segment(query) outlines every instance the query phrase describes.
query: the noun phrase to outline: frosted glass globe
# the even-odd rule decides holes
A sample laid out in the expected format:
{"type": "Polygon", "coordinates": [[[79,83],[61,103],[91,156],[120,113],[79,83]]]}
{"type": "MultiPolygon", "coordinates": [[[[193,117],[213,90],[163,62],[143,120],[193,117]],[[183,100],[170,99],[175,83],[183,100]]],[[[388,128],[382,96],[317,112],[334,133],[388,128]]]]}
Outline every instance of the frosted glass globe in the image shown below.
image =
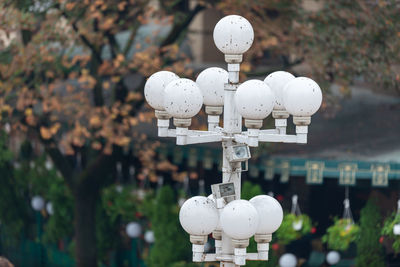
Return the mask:
{"type": "Polygon", "coordinates": [[[127,235],[131,238],[136,238],[140,236],[142,231],[141,225],[139,223],[135,222],[129,222],[126,227],[126,231],[127,235]]]}
{"type": "Polygon", "coordinates": [[[48,214],[52,215],[54,214],[54,210],[52,202],[48,202],[46,205],[46,210],[48,214]]]}
{"type": "Polygon", "coordinates": [[[202,236],[210,234],[214,230],[215,230],[218,224],[218,212],[214,202],[206,197],[202,196],[196,196],[187,200],[182,206],[179,213],[179,219],[181,224],[185,231],[191,235],[197,235],[202,236]]]}
{"type": "Polygon", "coordinates": [[[154,243],[155,239],[154,232],[149,230],[145,232],[144,237],[145,241],[150,244],[154,243]]]}
{"type": "Polygon", "coordinates": [[[224,102],[224,84],[228,82],[228,72],[221,68],[216,67],[212,67],[206,69],[199,74],[196,80],[196,82],[202,92],[203,96],[204,105],[211,106],[223,106],[224,102]]]}
{"type": "Polygon", "coordinates": [[[266,195],[259,195],[250,199],[250,203],[257,209],[259,216],[259,224],[255,234],[270,234],[274,232],[278,229],[282,222],[283,218],[283,211],[281,206],[279,202],[274,198],[270,196],[266,195]]]}
{"type": "Polygon", "coordinates": [[[295,76],[288,72],[282,71],[277,71],[268,75],[264,80],[264,81],[271,89],[274,93],[275,95],[274,110],[285,110],[285,107],[283,103],[283,91],[286,84],[290,81],[295,78],[295,76]]]}
{"type": "Polygon", "coordinates": [[[181,78],[168,84],[164,92],[164,105],[165,109],[169,114],[175,118],[179,118],[186,119],[190,118],[196,115],[200,110],[202,106],[203,102],[203,96],[197,84],[189,79],[181,78]]]}
{"type": "Polygon", "coordinates": [[[164,92],[165,88],[170,82],[179,78],[175,73],[168,71],[159,71],[150,76],[146,82],[144,89],[145,98],[149,105],[153,108],[157,110],[164,110],[164,92]]]}
{"type": "Polygon", "coordinates": [[[248,50],[251,46],[253,42],[254,38],[254,32],[252,27],[249,21],[243,17],[236,15],[230,15],[221,19],[216,25],[213,32],[213,36],[215,44],[220,51],[225,54],[232,55],[238,55],[242,54],[248,50]]]}
{"type": "Polygon", "coordinates": [[[286,253],[281,256],[279,260],[279,266],[282,267],[296,267],[297,263],[297,259],[296,256],[290,253],[286,253]]]}
{"type": "Polygon", "coordinates": [[[326,259],[327,263],[331,265],[333,265],[337,264],[340,260],[340,254],[336,251],[331,251],[327,254],[326,259]]]}
{"type": "Polygon", "coordinates": [[[272,111],[274,104],[275,97],[274,94],[267,84],[260,80],[250,80],[245,82],[239,86],[235,95],[235,104],[238,111],[242,116],[242,117],[246,119],[261,120],[266,118],[272,111]]]}
{"type": "Polygon", "coordinates": [[[39,211],[43,209],[45,206],[45,202],[43,198],[44,197],[38,196],[34,196],[31,201],[31,205],[32,207],[35,211],[39,211]]]}
{"type": "Polygon", "coordinates": [[[222,229],[226,234],[232,238],[237,239],[247,239],[254,235],[258,227],[259,221],[259,217],[258,213],[256,209],[249,201],[245,200],[235,200],[228,203],[223,209],[220,216],[220,221],[222,229]]]}
{"type": "Polygon", "coordinates": [[[309,78],[303,77],[298,77],[288,82],[284,89],[283,101],[285,108],[288,112],[294,116],[311,116],[318,110],[321,105],[322,101],[322,93],[320,88],[316,82],[309,78]]]}

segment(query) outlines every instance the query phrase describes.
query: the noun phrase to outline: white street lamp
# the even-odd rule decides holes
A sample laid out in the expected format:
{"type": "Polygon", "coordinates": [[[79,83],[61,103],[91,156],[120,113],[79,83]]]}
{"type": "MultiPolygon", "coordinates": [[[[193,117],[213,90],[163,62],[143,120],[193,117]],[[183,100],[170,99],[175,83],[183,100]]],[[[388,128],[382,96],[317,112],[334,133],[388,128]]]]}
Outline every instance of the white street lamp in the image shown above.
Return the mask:
{"type": "Polygon", "coordinates": [[[267,76],[263,81],[271,88],[275,95],[275,99],[274,108],[271,116],[275,119],[275,125],[277,130],[282,134],[286,134],[287,119],[289,116],[289,114],[286,110],[283,101],[283,96],[285,85],[290,81],[296,77],[289,72],[281,71],[275,71],[267,76]]]}
{"type": "Polygon", "coordinates": [[[220,216],[220,220],[222,231],[232,238],[232,242],[234,247],[234,263],[238,265],[245,265],[246,257],[246,249],[249,244],[249,238],[255,234],[259,224],[259,214],[256,209],[249,201],[245,200],[237,199],[232,201],[225,206],[220,216]]]}
{"type": "Polygon", "coordinates": [[[281,256],[279,260],[279,266],[282,267],[296,267],[297,263],[297,259],[295,255],[290,253],[286,253],[281,256]]]}
{"type": "Polygon", "coordinates": [[[341,257],[340,256],[339,252],[335,251],[331,251],[327,254],[326,259],[326,260],[329,265],[333,265],[337,264],[340,260],[341,257]]]}
{"type": "Polygon", "coordinates": [[[150,244],[152,244],[156,241],[155,240],[154,232],[150,230],[149,230],[145,232],[144,237],[145,241],[150,244]]]}
{"type": "Polygon", "coordinates": [[[167,71],[159,71],[150,76],[145,85],[144,90],[145,99],[150,106],[155,109],[155,116],[157,117],[158,121],[157,125],[159,130],[158,133],[159,136],[167,136],[168,129],[169,125],[169,119],[172,117],[165,111],[164,104],[164,89],[170,82],[179,78],[175,73],[167,71]]]}
{"type": "Polygon", "coordinates": [[[193,245],[193,261],[221,261],[221,266],[228,267],[244,265],[246,260],[268,260],[268,244],[271,234],[278,229],[283,217],[282,209],[277,201],[267,196],[258,196],[250,202],[240,200],[242,163],[247,161],[251,157],[249,147],[257,147],[260,142],[307,143],[308,126],[311,121],[311,116],[319,109],[322,99],[321,89],[313,80],[304,77],[296,78],[288,72],[278,71],[267,76],[264,81],[252,80],[239,84],[239,73],[243,55],[252,45],[254,38],[254,31],[249,21],[240,16],[233,15],[222,18],[215,27],[213,35],[215,44],[220,51],[225,54],[225,60],[227,64],[227,71],[219,68],[209,68],[200,73],[195,82],[188,79],[181,79],[173,73],[160,71],[151,76],[146,83],[145,92],[146,99],[155,110],[158,121],[158,136],[163,137],[175,137],[177,145],[183,145],[216,142],[221,142],[223,149],[222,183],[212,185],[213,195],[208,198],[202,197],[191,198],[181,206],[180,221],[184,229],[190,234],[193,245]],[[200,110],[203,104],[208,115],[208,131],[190,130],[191,120],[200,110]],[[216,243],[216,254],[204,253],[204,245],[207,235],[212,232],[216,243]],[[258,241],[258,253],[246,253],[248,238],[255,234],[258,241]],[[262,129],[263,120],[271,113],[275,121],[275,129],[262,129]],[[292,114],[297,134],[286,134],[287,118],[292,114]],[[172,116],[176,129],[169,129],[169,120],[172,116]],[[219,117],[223,112],[223,128],[219,126],[219,117]],[[242,121],[244,117],[246,130],[242,132],[242,121]],[[251,225],[247,220],[251,219],[251,225]]]}
{"type": "Polygon", "coordinates": [[[48,202],[46,205],[46,210],[49,215],[53,215],[54,214],[54,210],[52,202],[48,202]]]}
{"type": "Polygon", "coordinates": [[[264,119],[271,113],[274,106],[275,99],[275,95],[267,84],[259,80],[250,80],[245,82],[239,86],[235,95],[235,102],[236,108],[240,114],[245,120],[245,125],[248,129],[248,145],[256,147],[258,146],[258,142],[259,130],[262,126],[264,119]]]}
{"type": "Polygon", "coordinates": [[[279,202],[274,198],[270,196],[266,195],[260,195],[252,198],[249,202],[257,209],[259,216],[259,224],[255,236],[255,240],[257,243],[257,249],[259,258],[263,260],[268,260],[269,243],[270,243],[272,239],[272,235],[280,226],[282,222],[283,218],[283,210],[279,202]]]}
{"type": "Polygon", "coordinates": [[[224,86],[228,81],[228,73],[225,69],[215,67],[211,67],[206,69],[199,74],[196,80],[196,82],[202,92],[205,108],[205,110],[208,115],[209,129],[214,130],[219,124],[219,116],[222,114],[224,102],[224,86]]]}
{"type": "Polygon", "coordinates": [[[210,199],[206,197],[202,196],[196,196],[187,200],[182,206],[180,210],[179,217],[180,222],[185,231],[190,234],[190,240],[193,245],[193,262],[201,262],[204,251],[204,246],[207,241],[207,237],[212,231],[216,229],[219,220],[218,215],[218,211],[214,202],[210,199]]]}
{"type": "Polygon", "coordinates": [[[45,202],[43,198],[44,197],[38,196],[34,196],[31,201],[31,204],[32,208],[36,211],[41,211],[45,206],[45,202]]]}
{"type": "Polygon", "coordinates": [[[142,228],[140,224],[136,222],[131,222],[126,225],[126,231],[127,235],[131,238],[137,238],[141,235],[142,231],[142,228]]]}

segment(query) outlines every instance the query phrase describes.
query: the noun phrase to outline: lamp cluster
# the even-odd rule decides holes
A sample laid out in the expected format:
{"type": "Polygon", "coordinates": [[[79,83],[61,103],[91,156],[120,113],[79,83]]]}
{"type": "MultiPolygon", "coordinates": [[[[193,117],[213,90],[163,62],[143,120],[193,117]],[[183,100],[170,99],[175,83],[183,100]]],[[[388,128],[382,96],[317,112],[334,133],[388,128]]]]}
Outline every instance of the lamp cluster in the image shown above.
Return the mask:
{"type": "Polygon", "coordinates": [[[277,71],[270,74],[263,80],[252,79],[238,85],[240,65],[243,53],[249,49],[253,41],[254,35],[250,23],[242,17],[233,15],[225,17],[218,22],[214,30],[214,40],[217,47],[225,54],[225,58],[228,64],[228,71],[217,67],[208,68],[201,72],[195,81],[184,78],[180,78],[174,73],[167,71],[160,71],[150,76],[145,85],[144,92],[148,104],[155,109],[155,114],[158,119],[159,137],[177,137],[177,144],[182,145],[194,143],[222,141],[219,126],[220,116],[227,105],[231,109],[235,109],[244,120],[247,131],[235,136],[236,141],[250,146],[257,147],[259,142],[273,142],[306,143],[307,139],[308,126],[311,121],[311,117],[320,107],[322,100],[321,90],[317,83],[308,77],[296,77],[286,71],[277,71]],[[188,131],[192,119],[201,109],[204,104],[208,118],[208,131],[188,131]],[[296,136],[286,136],[287,117],[293,115],[293,121],[296,126],[296,136]],[[272,112],[276,128],[271,130],[261,130],[264,121],[272,112]],[[172,118],[177,130],[169,129],[169,118],[172,118]],[[230,95],[227,91],[234,91],[230,95]]]}
{"type": "Polygon", "coordinates": [[[217,67],[207,68],[198,75],[196,81],[179,77],[170,71],[160,71],[150,76],[145,85],[144,94],[149,105],[155,109],[159,137],[175,137],[177,145],[182,145],[215,142],[221,142],[223,150],[222,173],[222,184],[211,185],[213,193],[209,198],[198,196],[189,199],[182,205],[179,216],[182,227],[190,234],[190,240],[193,245],[193,261],[198,262],[221,261],[221,266],[232,267],[245,264],[246,260],[267,260],[271,234],[278,229],[282,221],[283,215],[281,206],[274,198],[265,195],[257,196],[249,201],[240,199],[242,162],[246,162],[251,157],[249,147],[256,147],[262,142],[307,143],[308,126],[311,121],[311,117],[319,108],[322,102],[322,93],[317,83],[306,77],[296,77],[285,71],[272,72],[263,80],[250,80],[239,84],[239,73],[243,55],[252,45],[254,38],[254,32],[250,22],[241,16],[231,15],[221,19],[214,28],[213,36],[216,47],[224,54],[227,65],[227,70],[217,67]],[[192,118],[200,111],[203,105],[208,116],[208,131],[189,130],[192,118]],[[215,241],[216,253],[211,254],[204,253],[204,246],[211,232],[215,241]],[[262,129],[263,121],[271,114],[275,121],[275,129],[262,129]],[[296,134],[286,134],[287,120],[291,114],[296,128],[296,134]],[[254,236],[257,243],[257,253],[247,253],[246,250],[251,236],[254,236]],[[170,118],[176,129],[170,129],[170,118]],[[220,128],[220,116],[224,122],[220,128]],[[241,127],[244,118],[244,124],[246,131],[241,127]]]}
{"type": "Polygon", "coordinates": [[[189,199],[183,204],[180,210],[179,217],[180,222],[185,231],[190,234],[190,240],[193,245],[193,262],[202,262],[206,257],[221,260],[229,256],[222,253],[221,233],[223,232],[231,238],[234,249],[233,262],[237,265],[245,265],[246,259],[250,258],[253,260],[268,260],[269,243],[272,239],[272,233],[276,231],[282,223],[283,215],[283,211],[281,206],[277,200],[267,195],[261,195],[254,197],[249,201],[240,199],[234,200],[227,203],[225,198],[216,198],[215,193],[208,197],[196,196],[189,199]],[[212,233],[215,240],[215,254],[204,254],[204,247],[209,235],[212,233]],[[253,235],[257,244],[257,254],[246,253],[246,249],[249,244],[249,240],[253,235]]]}

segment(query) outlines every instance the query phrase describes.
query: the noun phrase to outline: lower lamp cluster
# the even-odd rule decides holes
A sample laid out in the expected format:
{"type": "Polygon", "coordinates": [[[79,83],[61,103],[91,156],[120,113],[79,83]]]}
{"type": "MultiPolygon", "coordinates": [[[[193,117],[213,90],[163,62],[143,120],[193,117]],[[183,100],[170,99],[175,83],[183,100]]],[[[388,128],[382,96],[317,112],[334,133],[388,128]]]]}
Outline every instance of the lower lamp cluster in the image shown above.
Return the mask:
{"type": "Polygon", "coordinates": [[[246,259],[253,260],[268,260],[269,243],[272,241],[272,233],[276,231],[282,223],[283,217],[283,211],[279,202],[271,196],[265,195],[259,195],[254,197],[248,201],[240,199],[227,201],[227,198],[217,198],[213,194],[208,197],[200,196],[196,196],[189,199],[183,204],[180,210],[179,217],[180,222],[183,228],[190,236],[190,240],[193,245],[193,262],[212,261],[216,261],[230,259],[237,265],[245,265],[246,259]],[[234,247],[234,255],[225,255],[222,246],[222,237],[223,233],[231,239],[234,247]],[[207,241],[208,237],[211,232],[215,242],[215,254],[204,254],[204,247],[207,241]],[[247,247],[252,236],[254,236],[257,246],[257,253],[247,253],[247,247]]]}

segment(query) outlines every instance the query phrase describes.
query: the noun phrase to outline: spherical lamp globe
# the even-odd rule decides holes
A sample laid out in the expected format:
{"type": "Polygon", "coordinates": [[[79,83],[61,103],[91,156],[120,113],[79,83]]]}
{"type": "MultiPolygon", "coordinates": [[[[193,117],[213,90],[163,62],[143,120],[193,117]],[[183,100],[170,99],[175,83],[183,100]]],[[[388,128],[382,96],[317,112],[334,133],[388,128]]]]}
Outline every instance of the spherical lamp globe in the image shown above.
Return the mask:
{"type": "Polygon", "coordinates": [[[285,107],[283,103],[283,94],[284,88],[289,81],[294,80],[295,76],[288,72],[282,71],[277,71],[268,75],[264,80],[265,83],[270,87],[273,92],[275,96],[274,106],[274,110],[285,110],[285,107]]]}
{"type": "Polygon", "coordinates": [[[168,71],[159,71],[150,76],[146,82],[144,89],[145,98],[149,105],[156,110],[164,111],[164,92],[165,88],[170,82],[180,78],[175,73],[168,71]]]}
{"type": "Polygon", "coordinates": [[[190,119],[197,114],[200,110],[202,106],[203,102],[203,96],[197,84],[189,79],[182,78],[173,81],[166,86],[164,93],[164,106],[166,111],[175,119],[179,119],[183,120],[190,125],[190,119]]]}
{"type": "Polygon", "coordinates": [[[198,236],[205,236],[209,234],[214,230],[215,230],[218,224],[218,212],[214,202],[206,197],[202,196],[196,196],[187,200],[182,206],[179,213],[179,218],[181,225],[185,231],[191,235],[198,236]]]}
{"type": "Polygon", "coordinates": [[[140,236],[142,232],[142,228],[140,224],[136,222],[129,222],[126,227],[126,231],[127,235],[131,238],[136,238],[140,236]]]}
{"type": "Polygon", "coordinates": [[[206,69],[199,74],[196,80],[196,82],[200,89],[203,95],[203,101],[206,106],[220,107],[224,105],[224,84],[228,82],[228,72],[221,68],[216,67],[212,67],[206,69]]]}
{"type": "Polygon", "coordinates": [[[281,256],[279,260],[279,266],[282,267],[296,267],[297,263],[297,259],[295,255],[290,253],[286,253],[281,256]]]}
{"type": "Polygon", "coordinates": [[[216,25],[214,29],[213,36],[215,44],[219,50],[223,53],[227,55],[240,55],[246,52],[251,46],[253,42],[254,38],[254,32],[252,27],[249,21],[243,17],[236,15],[230,15],[221,19],[216,25]]]}
{"type": "Polygon", "coordinates": [[[156,241],[155,240],[154,232],[150,230],[149,230],[145,232],[144,237],[145,241],[150,244],[152,244],[156,241]]]}
{"type": "Polygon", "coordinates": [[[274,198],[270,196],[266,195],[259,195],[250,199],[250,203],[255,207],[258,212],[259,218],[259,224],[255,234],[270,234],[274,232],[278,229],[282,222],[283,218],[283,210],[279,202],[274,198]]]}
{"type": "Polygon", "coordinates": [[[45,202],[43,198],[43,197],[37,195],[32,198],[31,203],[32,208],[36,211],[38,211],[42,210],[45,206],[45,202]]]}
{"type": "Polygon", "coordinates": [[[220,221],[222,230],[230,237],[234,239],[240,240],[247,239],[254,235],[258,227],[259,221],[259,217],[258,213],[256,209],[249,201],[245,200],[235,200],[228,203],[223,209],[220,216],[220,221]]]}
{"type": "Polygon", "coordinates": [[[239,113],[246,119],[259,120],[265,119],[271,112],[273,108],[275,97],[271,89],[263,82],[259,80],[249,80],[240,85],[237,90],[235,97],[235,104],[237,108],[239,113]]]}
{"type": "Polygon", "coordinates": [[[337,264],[340,260],[341,258],[339,252],[335,251],[331,251],[327,254],[326,259],[327,263],[331,265],[333,265],[337,264]]]}
{"type": "Polygon", "coordinates": [[[287,83],[284,89],[283,97],[283,101],[285,108],[288,112],[294,116],[299,117],[309,117],[313,115],[320,108],[322,101],[322,93],[320,88],[316,82],[309,78],[305,77],[298,77],[293,79],[287,83]]]}

